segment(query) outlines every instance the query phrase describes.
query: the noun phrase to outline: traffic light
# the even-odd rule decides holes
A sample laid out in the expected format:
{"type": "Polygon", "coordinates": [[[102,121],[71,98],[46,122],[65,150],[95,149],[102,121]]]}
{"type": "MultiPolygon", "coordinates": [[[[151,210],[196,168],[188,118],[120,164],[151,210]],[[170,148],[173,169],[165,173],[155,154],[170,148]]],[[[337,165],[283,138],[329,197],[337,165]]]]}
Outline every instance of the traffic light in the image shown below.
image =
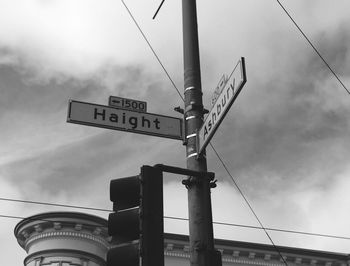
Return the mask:
{"type": "Polygon", "coordinates": [[[114,213],[109,214],[108,223],[108,232],[113,238],[116,245],[109,250],[107,254],[107,266],[118,266],[122,265],[129,266],[139,266],[140,260],[142,266],[164,266],[164,244],[163,205],[163,175],[161,170],[156,167],[146,166],[142,166],[140,175],[111,180],[110,185],[110,199],[113,203],[113,209],[114,213]]]}

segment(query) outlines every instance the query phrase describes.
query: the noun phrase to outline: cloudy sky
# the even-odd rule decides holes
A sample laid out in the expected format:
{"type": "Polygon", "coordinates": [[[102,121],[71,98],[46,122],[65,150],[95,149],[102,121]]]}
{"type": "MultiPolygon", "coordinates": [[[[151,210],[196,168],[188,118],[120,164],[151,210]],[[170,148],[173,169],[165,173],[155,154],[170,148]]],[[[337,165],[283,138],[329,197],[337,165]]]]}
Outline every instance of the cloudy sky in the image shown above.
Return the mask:
{"type": "MultiPolygon", "coordinates": [[[[180,117],[173,109],[183,103],[127,12],[121,1],[72,0],[0,0],[0,197],[111,209],[109,194],[109,179],[138,174],[140,165],[162,163],[185,168],[185,149],[180,141],[66,123],[69,99],[107,105],[108,97],[112,95],[147,101],[149,112],[180,117]]],[[[335,78],[292,23],[276,1],[238,0],[202,1],[197,2],[204,107],[210,108],[210,97],[222,74],[229,74],[240,57],[245,56],[248,81],[213,138],[212,143],[265,227],[302,231],[350,237],[349,191],[350,187],[350,96],[335,78]]],[[[346,0],[320,0],[316,1],[284,0],[282,2],[346,86],[350,87],[350,2],[346,0]]],[[[179,90],[183,92],[183,79],[181,1],[166,0],[155,20],[152,18],[161,1],[125,0],[126,4],[134,15],[179,90]]],[[[213,221],[258,226],[257,222],[214,152],[207,148],[208,170],[216,173],[218,187],[212,190],[213,221]]],[[[350,253],[350,241],[270,232],[275,244],[350,253]]],[[[187,217],[187,193],[180,176],[165,175],[165,216],[187,217]]],[[[22,265],[25,253],[16,242],[12,229],[20,220],[1,218],[0,232],[2,261],[7,265],[22,265]]],[[[227,226],[214,225],[216,238],[269,243],[268,239],[261,231],[227,226]]],[[[0,214],[24,217],[47,211],[76,210],[0,201],[0,214]]],[[[188,234],[187,222],[165,220],[165,231],[188,234]]],[[[108,213],[95,213],[106,218],[108,213]]]]}

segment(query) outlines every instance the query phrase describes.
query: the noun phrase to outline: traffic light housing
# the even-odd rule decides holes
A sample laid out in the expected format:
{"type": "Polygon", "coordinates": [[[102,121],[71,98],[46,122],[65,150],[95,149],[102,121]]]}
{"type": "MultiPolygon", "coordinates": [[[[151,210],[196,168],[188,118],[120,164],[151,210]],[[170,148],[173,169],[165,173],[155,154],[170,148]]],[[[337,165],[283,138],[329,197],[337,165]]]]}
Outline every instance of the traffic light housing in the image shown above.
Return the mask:
{"type": "Polygon", "coordinates": [[[109,250],[107,254],[107,266],[117,266],[121,265],[134,266],[138,266],[141,259],[141,266],[164,266],[164,239],[163,210],[163,175],[161,170],[156,167],[146,166],[142,166],[140,175],[111,180],[110,185],[110,199],[113,203],[113,211],[115,212],[110,214],[108,220],[108,232],[113,238],[113,242],[117,244],[109,250]]]}

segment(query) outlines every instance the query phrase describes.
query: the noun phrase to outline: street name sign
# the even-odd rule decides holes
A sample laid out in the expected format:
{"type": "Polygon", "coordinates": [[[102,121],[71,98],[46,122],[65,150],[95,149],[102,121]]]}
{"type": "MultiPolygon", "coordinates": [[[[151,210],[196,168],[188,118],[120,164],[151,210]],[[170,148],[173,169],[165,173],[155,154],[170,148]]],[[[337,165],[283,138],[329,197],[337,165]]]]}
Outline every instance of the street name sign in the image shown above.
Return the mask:
{"type": "Polygon", "coordinates": [[[212,108],[206,117],[202,126],[199,130],[197,134],[197,151],[198,155],[201,154],[210,141],[220,124],[235,100],[246,82],[246,76],[245,61],[243,56],[238,62],[232,72],[228,78],[226,83],[221,92],[218,96],[212,108]]]}
{"type": "Polygon", "coordinates": [[[130,110],[141,112],[146,112],[147,110],[147,103],[143,101],[141,101],[125,98],[114,96],[110,96],[109,99],[109,106],[116,107],[121,109],[130,110]]]}
{"type": "Polygon", "coordinates": [[[67,122],[84,125],[111,129],[116,130],[149,135],[173,139],[182,140],[182,119],[150,113],[143,113],[135,111],[121,109],[113,107],[78,101],[70,100],[69,103],[67,122]]]}
{"type": "Polygon", "coordinates": [[[218,97],[219,97],[227,82],[227,79],[226,75],[223,75],[215,89],[211,99],[211,102],[212,106],[214,105],[218,97]]]}

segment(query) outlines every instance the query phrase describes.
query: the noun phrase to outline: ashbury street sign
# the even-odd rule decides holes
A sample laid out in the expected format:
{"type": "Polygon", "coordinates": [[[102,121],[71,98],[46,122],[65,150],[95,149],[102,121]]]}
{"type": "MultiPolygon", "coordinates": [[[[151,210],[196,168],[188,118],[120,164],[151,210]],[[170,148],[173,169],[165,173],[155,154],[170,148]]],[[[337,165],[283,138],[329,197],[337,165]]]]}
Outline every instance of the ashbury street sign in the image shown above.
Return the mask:
{"type": "Polygon", "coordinates": [[[89,103],[70,100],[68,113],[67,122],[72,123],[118,130],[161,137],[182,140],[182,120],[178,118],[148,113],[139,112],[130,110],[120,109],[113,107],[89,103]]]}
{"type": "Polygon", "coordinates": [[[234,69],[228,78],[226,84],[222,89],[220,94],[216,98],[216,100],[212,108],[206,117],[203,124],[198,133],[197,138],[197,150],[198,154],[202,153],[205,148],[208,144],[231,106],[237,97],[242,88],[246,82],[246,74],[244,56],[238,62],[234,69]]]}
{"type": "Polygon", "coordinates": [[[212,96],[211,101],[212,106],[214,105],[217,100],[218,96],[219,97],[227,82],[227,79],[226,75],[223,75],[214,91],[214,92],[212,96]]]}

